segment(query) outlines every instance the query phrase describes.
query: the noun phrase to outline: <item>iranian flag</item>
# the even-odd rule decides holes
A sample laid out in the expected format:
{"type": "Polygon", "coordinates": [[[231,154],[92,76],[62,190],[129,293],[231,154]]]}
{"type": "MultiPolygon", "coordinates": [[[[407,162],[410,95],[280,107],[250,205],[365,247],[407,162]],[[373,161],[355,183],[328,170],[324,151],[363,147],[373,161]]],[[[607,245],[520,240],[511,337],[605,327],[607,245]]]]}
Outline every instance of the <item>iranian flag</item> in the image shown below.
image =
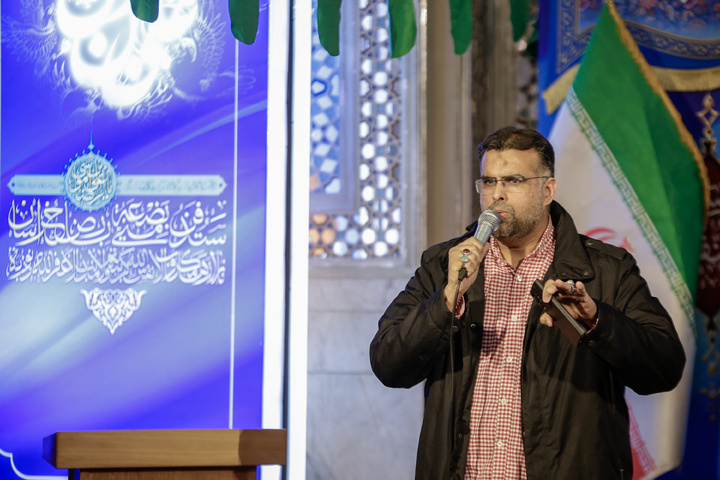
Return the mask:
{"type": "Polygon", "coordinates": [[[672,392],[641,397],[628,389],[626,398],[630,411],[631,440],[633,451],[634,479],[651,479],[678,466],[682,460],[695,350],[694,299],[699,263],[702,231],[706,205],[707,175],[699,150],[664,91],[660,86],[613,5],[610,1],[603,9],[577,75],[552,129],[550,139],[556,150],[556,177],[559,185],[557,199],[573,216],[580,232],[625,248],[634,255],[653,295],[659,298],[672,317],[688,358],[682,382],[672,392]]]}

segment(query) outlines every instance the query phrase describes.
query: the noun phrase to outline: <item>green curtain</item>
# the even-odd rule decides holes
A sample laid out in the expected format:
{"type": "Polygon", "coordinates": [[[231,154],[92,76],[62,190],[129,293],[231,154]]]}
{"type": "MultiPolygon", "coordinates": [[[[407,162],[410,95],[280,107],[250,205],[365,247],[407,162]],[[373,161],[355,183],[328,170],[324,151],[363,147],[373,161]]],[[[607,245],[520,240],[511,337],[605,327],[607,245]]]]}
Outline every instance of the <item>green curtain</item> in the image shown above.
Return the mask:
{"type": "Polygon", "coordinates": [[[406,55],[414,46],[417,33],[414,5],[414,0],[388,0],[389,10],[390,36],[391,58],[397,58],[406,55]]]}
{"type": "Polygon", "coordinates": [[[317,17],[318,33],[320,42],[324,49],[332,56],[339,56],[339,28],[341,16],[341,8],[342,0],[318,0],[316,13],[317,17]]]}
{"type": "MultiPolygon", "coordinates": [[[[390,36],[391,58],[403,57],[414,47],[417,34],[414,0],[388,0],[390,36]]],[[[259,15],[259,0],[228,0],[232,32],[236,39],[248,45],[253,44],[257,34],[259,15]]],[[[318,0],[317,13],[318,32],[321,44],[330,55],[335,56],[339,55],[339,33],[340,15],[342,0],[318,0]]],[[[455,54],[463,54],[470,45],[472,37],[472,0],[448,0],[450,4],[451,20],[451,31],[454,41],[455,54]]],[[[510,0],[513,40],[518,41],[526,31],[529,20],[529,0],[510,0]]],[[[130,0],[135,17],[148,22],[154,22],[158,17],[160,0],[130,0]]]]}
{"type": "Polygon", "coordinates": [[[451,21],[451,32],[454,42],[454,52],[459,55],[466,52],[472,40],[472,0],[449,0],[451,21]]]}
{"type": "Polygon", "coordinates": [[[137,18],[147,22],[153,22],[158,19],[159,7],[159,0],[130,0],[133,13],[137,18]]]}
{"type": "Polygon", "coordinates": [[[511,20],[513,32],[513,40],[518,41],[523,36],[527,29],[529,21],[530,0],[510,0],[511,12],[511,20]]]}
{"type": "Polygon", "coordinates": [[[250,45],[254,43],[257,33],[259,17],[259,0],[229,0],[229,10],[231,22],[231,30],[235,38],[241,42],[250,45]]]}

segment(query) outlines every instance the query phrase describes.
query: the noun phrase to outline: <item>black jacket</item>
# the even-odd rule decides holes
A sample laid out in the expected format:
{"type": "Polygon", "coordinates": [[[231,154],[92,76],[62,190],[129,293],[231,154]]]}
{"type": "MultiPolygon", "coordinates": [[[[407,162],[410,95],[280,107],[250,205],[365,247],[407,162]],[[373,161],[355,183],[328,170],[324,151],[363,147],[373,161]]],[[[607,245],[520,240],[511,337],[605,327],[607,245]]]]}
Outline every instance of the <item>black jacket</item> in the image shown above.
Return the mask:
{"type": "MultiPolygon", "coordinates": [[[[543,309],[534,301],[525,328],[521,385],[523,438],[528,479],[632,479],[632,468],[628,411],[624,396],[626,386],[643,395],[674,389],[680,380],[685,362],[685,354],[669,315],[656,298],[652,297],[634,259],[627,251],[579,234],[569,214],[555,201],[550,208],[551,218],[556,230],[555,256],[545,278],[581,280],[599,307],[599,324],[574,347],[558,328],[546,328],[537,322],[543,309]]],[[[408,388],[425,381],[425,411],[418,449],[416,479],[434,480],[463,478],[468,447],[471,400],[482,339],[484,306],[483,270],[466,294],[466,311],[461,319],[455,321],[453,340],[454,370],[451,374],[449,352],[451,316],[442,296],[447,276],[448,250],[472,234],[472,225],[464,236],[429,248],[423,255],[420,266],[405,288],[390,305],[380,320],[379,329],[370,347],[370,358],[373,371],[386,386],[408,388]]]]}

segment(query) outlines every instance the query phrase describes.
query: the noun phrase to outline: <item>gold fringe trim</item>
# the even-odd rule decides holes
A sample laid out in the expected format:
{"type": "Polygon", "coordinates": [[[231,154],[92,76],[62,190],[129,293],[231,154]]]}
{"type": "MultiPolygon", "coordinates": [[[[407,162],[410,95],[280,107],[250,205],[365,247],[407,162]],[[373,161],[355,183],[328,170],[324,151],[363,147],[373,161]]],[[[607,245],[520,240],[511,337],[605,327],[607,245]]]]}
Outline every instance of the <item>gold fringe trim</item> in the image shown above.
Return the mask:
{"type": "MultiPolygon", "coordinates": [[[[672,69],[650,66],[660,85],[665,91],[678,92],[687,92],[710,91],[720,89],[720,67],[690,70],[672,69]]],[[[563,102],[579,70],[579,63],[570,68],[542,93],[546,108],[547,114],[552,114],[563,102]]]]}
{"type": "Polygon", "coordinates": [[[552,114],[561,105],[573,83],[579,69],[580,64],[576,64],[567,70],[541,94],[544,100],[547,114],[552,114]]]}
{"type": "Polygon", "coordinates": [[[615,22],[621,40],[639,67],[652,89],[662,100],[675,122],[677,130],[681,140],[690,151],[697,165],[703,186],[704,201],[705,205],[704,218],[706,223],[709,215],[710,195],[710,181],[703,157],[695,141],[684,124],[680,115],[656,76],[642,54],[620,15],[617,11],[614,0],[608,0],[607,4],[611,15],[615,22]]]}
{"type": "Polygon", "coordinates": [[[658,79],[664,90],[674,92],[686,92],[709,91],[720,89],[720,67],[702,69],[688,70],[669,69],[658,67],[651,67],[654,73],[658,79]]]}

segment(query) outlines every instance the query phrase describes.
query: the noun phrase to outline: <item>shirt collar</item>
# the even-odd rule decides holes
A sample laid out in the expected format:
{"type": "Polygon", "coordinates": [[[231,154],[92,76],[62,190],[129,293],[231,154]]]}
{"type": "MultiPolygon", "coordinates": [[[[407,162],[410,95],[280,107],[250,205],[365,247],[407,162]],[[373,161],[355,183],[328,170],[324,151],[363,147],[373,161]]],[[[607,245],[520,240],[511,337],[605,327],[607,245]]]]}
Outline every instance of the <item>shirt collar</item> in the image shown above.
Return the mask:
{"type": "MultiPolygon", "coordinates": [[[[555,229],[552,221],[548,218],[548,224],[546,227],[540,240],[533,251],[523,259],[523,264],[527,258],[528,259],[540,258],[546,255],[554,255],[555,237],[555,229]]],[[[509,265],[503,256],[498,243],[494,236],[490,236],[490,247],[488,254],[499,264],[504,264],[509,265]]]]}

